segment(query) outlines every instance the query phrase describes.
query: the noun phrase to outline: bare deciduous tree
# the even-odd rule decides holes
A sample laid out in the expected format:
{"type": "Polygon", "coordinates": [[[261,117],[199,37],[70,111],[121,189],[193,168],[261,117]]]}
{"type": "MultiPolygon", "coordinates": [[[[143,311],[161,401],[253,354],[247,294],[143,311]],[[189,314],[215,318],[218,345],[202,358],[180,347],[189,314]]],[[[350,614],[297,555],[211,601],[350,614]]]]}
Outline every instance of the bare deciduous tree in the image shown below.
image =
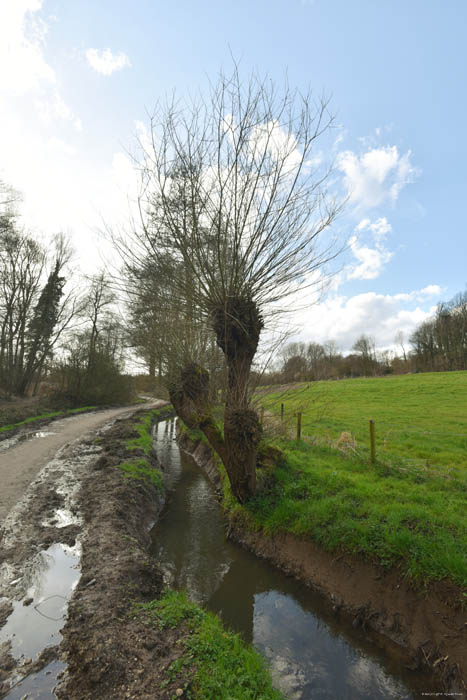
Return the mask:
{"type": "Polygon", "coordinates": [[[170,388],[171,400],[184,421],[203,430],[225,465],[235,497],[244,502],[255,490],[256,451],[261,432],[258,418],[250,403],[248,380],[252,363],[268,314],[278,312],[285,298],[313,281],[335,252],[329,240],[323,244],[324,234],[335,218],[340,206],[326,189],[330,170],[321,166],[315,150],[319,137],[333,124],[326,99],[315,101],[311,94],[303,95],[286,87],[280,92],[272,82],[254,76],[245,84],[236,69],[231,77],[221,76],[207,98],[183,106],[175,100],[157,109],[151,120],[148,138],[141,139],[142,192],[140,202],[142,225],[138,230],[139,255],[157,260],[168,253],[179,263],[170,283],[173,300],[181,300],[188,315],[201,312],[213,330],[218,345],[224,353],[228,374],[223,435],[213,419],[208,392],[209,376],[197,363],[186,364],[170,388]]]}
{"type": "Polygon", "coordinates": [[[63,270],[69,260],[71,252],[63,235],[55,236],[52,256],[47,255],[42,245],[32,236],[20,228],[17,222],[17,214],[11,206],[18,199],[10,191],[10,199],[0,202],[4,206],[0,211],[0,387],[8,394],[16,393],[22,395],[38,385],[44,367],[60,337],[69,325],[76,311],[76,299],[73,293],[63,294],[64,281],[63,270]]]}

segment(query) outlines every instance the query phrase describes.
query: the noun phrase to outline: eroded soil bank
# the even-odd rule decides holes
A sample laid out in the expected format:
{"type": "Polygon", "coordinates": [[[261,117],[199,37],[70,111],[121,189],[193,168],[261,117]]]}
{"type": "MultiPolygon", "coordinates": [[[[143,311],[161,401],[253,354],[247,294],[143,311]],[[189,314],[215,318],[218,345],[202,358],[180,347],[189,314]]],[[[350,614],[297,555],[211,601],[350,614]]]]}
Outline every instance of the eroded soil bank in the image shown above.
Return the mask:
{"type": "MultiPolygon", "coordinates": [[[[403,659],[407,668],[414,670],[424,668],[430,673],[442,693],[453,693],[458,697],[466,697],[467,665],[467,617],[461,605],[459,589],[447,582],[438,582],[425,590],[415,589],[394,570],[389,570],[347,554],[332,554],[321,549],[312,542],[301,540],[289,534],[273,535],[249,531],[242,522],[228,519],[228,536],[330,599],[335,615],[350,618],[354,627],[359,627],[390,655],[403,659]]],[[[216,486],[220,488],[220,478],[212,452],[204,442],[193,443],[186,432],[179,436],[180,446],[191,455],[216,486]]]]}
{"type": "Polygon", "coordinates": [[[162,508],[164,497],[160,467],[151,451],[150,423],[163,412],[142,410],[125,420],[117,421],[74,442],[43,468],[15,509],[7,516],[1,536],[0,585],[0,632],[6,640],[0,646],[0,697],[17,700],[27,697],[60,698],[64,700],[120,700],[126,698],[171,700],[175,697],[221,697],[231,686],[262,687],[261,693],[252,692],[251,697],[275,697],[268,675],[257,658],[207,614],[189,603],[177,602],[177,622],[161,625],[153,604],[161,601],[162,575],[149,551],[150,531],[162,508]],[[209,669],[203,681],[210,680],[213,665],[215,691],[205,694],[199,690],[198,664],[209,669]],[[31,562],[41,584],[32,591],[27,573],[31,562]],[[195,635],[208,633],[210,646],[205,657],[195,635]],[[45,629],[36,615],[44,613],[52,627],[45,629]],[[19,613],[18,635],[12,634],[15,613],[19,613]],[[45,592],[44,577],[54,590],[45,592]],[[56,605],[53,610],[40,609],[42,605],[56,605]],[[198,643],[196,662],[191,651],[198,643]],[[151,601],[150,610],[139,605],[151,601]],[[23,625],[25,615],[32,624],[23,625]],[[224,675],[233,664],[235,670],[224,675]],[[63,591],[55,588],[63,583],[63,591]]]}

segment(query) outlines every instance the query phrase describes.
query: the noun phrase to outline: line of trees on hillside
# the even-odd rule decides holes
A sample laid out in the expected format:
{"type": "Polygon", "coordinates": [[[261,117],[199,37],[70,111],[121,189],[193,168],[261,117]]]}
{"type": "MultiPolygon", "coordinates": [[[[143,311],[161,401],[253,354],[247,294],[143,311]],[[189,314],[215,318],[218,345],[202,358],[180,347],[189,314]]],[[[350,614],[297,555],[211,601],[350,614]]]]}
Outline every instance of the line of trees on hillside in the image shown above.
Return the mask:
{"type": "Polygon", "coordinates": [[[379,376],[412,372],[462,370],[467,370],[467,291],[457,294],[451,301],[440,303],[433,318],[421,323],[409,337],[406,344],[402,331],[398,331],[394,339],[394,350],[378,350],[375,338],[364,334],[357,338],[351,349],[351,353],[344,354],[340,352],[335,341],[329,341],[322,344],[314,342],[292,342],[286,345],[272,364],[276,367],[256,376],[256,381],[261,384],[284,383],[369,376],[379,376]]]}

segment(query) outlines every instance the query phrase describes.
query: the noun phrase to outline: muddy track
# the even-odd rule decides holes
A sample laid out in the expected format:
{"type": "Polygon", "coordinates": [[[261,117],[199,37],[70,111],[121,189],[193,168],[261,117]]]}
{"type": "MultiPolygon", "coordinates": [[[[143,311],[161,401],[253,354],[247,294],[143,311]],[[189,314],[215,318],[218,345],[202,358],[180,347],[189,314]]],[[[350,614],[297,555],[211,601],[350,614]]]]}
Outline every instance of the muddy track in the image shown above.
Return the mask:
{"type": "Polygon", "coordinates": [[[40,470],[62,450],[78,439],[86,440],[86,435],[110,423],[117,418],[133,415],[135,407],[120,407],[76,415],[51,421],[46,419],[33,427],[29,426],[13,431],[9,438],[0,441],[0,482],[2,486],[0,493],[0,525],[8,513],[23,496],[30,483],[34,480],[40,470]]]}
{"type": "MultiPolygon", "coordinates": [[[[375,564],[351,555],[325,552],[311,541],[300,539],[290,534],[266,535],[261,532],[251,532],[241,522],[229,519],[227,514],[227,533],[229,537],[257,555],[270,561],[288,574],[294,576],[329,600],[335,615],[352,619],[353,628],[358,628],[388,654],[403,659],[407,668],[413,670],[423,669],[433,677],[442,694],[448,693],[467,698],[467,615],[460,602],[462,591],[450,582],[437,582],[422,590],[414,588],[394,570],[389,571],[375,564]]],[[[204,442],[193,443],[186,432],[179,436],[179,444],[196,462],[220,492],[220,478],[212,451],[204,442]]]]}
{"type": "MultiPolygon", "coordinates": [[[[134,414],[134,408],[78,417],[82,426],[84,417],[87,431],[84,437],[64,446],[50,459],[50,447],[35,456],[37,475],[20,500],[4,520],[0,533],[0,697],[22,697],[29,688],[38,689],[30,680],[37,677],[49,692],[61,675],[62,698],[125,698],[131,683],[127,678],[126,667],[137,670],[138,664],[128,663],[134,646],[138,648],[142,633],[137,626],[128,623],[130,601],[154,597],[160,586],[160,574],[146,556],[148,526],[157,516],[160,498],[153,488],[142,482],[126,478],[114,465],[129,456],[124,444],[132,432],[125,421],[109,427],[116,416],[134,414]],[[63,643],[60,635],[69,600],[76,586],[69,621],[65,627],[63,643]],[[109,670],[112,680],[107,693],[106,680],[109,670]],[[70,666],[69,672],[64,674],[67,662],[70,666]],[[123,650],[119,658],[117,647],[123,650]],[[120,657],[121,670],[117,670],[120,657]]],[[[71,436],[67,428],[60,436],[67,443],[71,436]]]]}

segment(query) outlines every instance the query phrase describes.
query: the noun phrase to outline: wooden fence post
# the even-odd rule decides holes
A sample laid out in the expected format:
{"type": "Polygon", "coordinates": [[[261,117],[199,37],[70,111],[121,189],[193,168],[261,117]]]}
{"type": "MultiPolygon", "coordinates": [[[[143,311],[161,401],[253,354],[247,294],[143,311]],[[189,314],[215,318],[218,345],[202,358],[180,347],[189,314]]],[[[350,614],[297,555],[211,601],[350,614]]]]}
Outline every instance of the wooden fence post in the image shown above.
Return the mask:
{"type": "Polygon", "coordinates": [[[264,420],[264,406],[261,406],[260,409],[260,424],[263,428],[264,420]]]}
{"type": "Polygon", "coordinates": [[[301,438],[301,422],[302,414],[303,413],[299,412],[297,414],[297,440],[300,440],[301,438]]]}
{"type": "Polygon", "coordinates": [[[284,418],[284,403],[281,403],[281,422],[283,422],[284,418]]]}
{"type": "Polygon", "coordinates": [[[373,465],[376,461],[376,457],[375,436],[375,425],[374,420],[370,420],[369,422],[370,434],[370,461],[373,465]]]}

